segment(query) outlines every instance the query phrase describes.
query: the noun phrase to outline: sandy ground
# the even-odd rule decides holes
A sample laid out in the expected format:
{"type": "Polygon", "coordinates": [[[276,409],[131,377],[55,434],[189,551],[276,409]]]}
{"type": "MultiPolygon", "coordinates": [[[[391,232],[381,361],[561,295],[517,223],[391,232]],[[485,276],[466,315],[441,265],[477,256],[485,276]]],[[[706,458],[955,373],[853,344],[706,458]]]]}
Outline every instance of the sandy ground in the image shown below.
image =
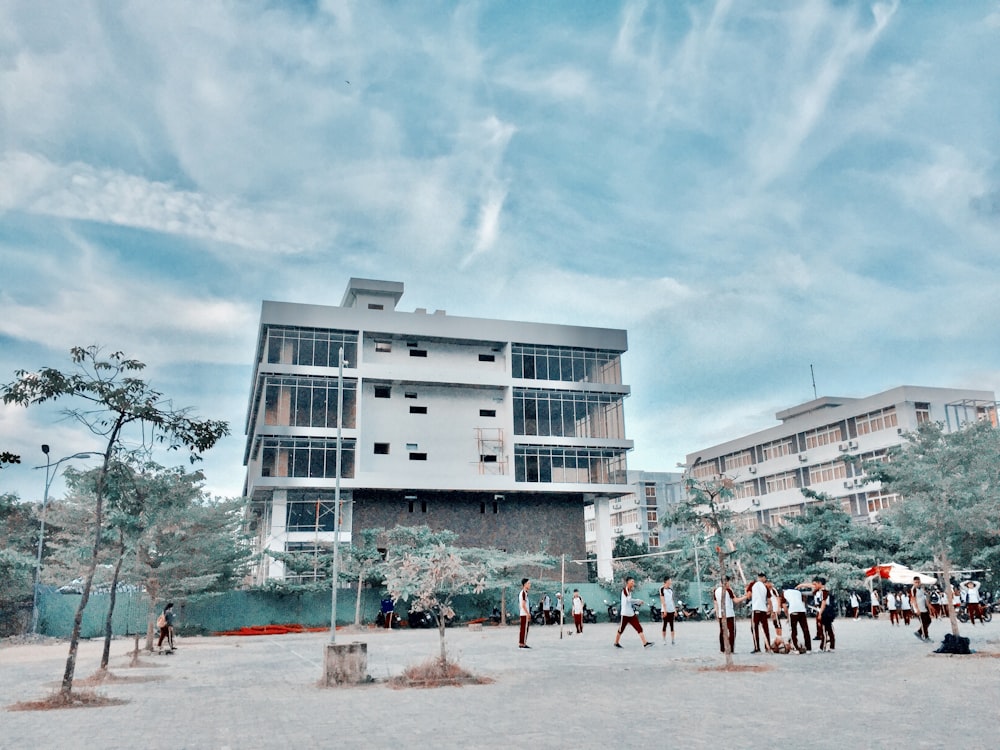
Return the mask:
{"type": "MultiPolygon", "coordinates": [[[[628,748],[641,746],[699,748],[996,748],[1000,743],[1000,624],[963,628],[977,654],[962,657],[933,654],[948,625],[935,621],[930,645],[915,638],[911,628],[892,628],[886,620],[837,620],[838,645],[835,652],[797,655],[752,654],[749,624],[738,622],[736,665],[764,669],[724,673],[714,623],[679,623],[676,645],[662,644],[658,626],[643,624],[655,647],[644,649],[631,629],[622,637],[623,649],[613,649],[614,625],[589,625],[581,636],[555,626],[531,628],[528,650],[516,648],[517,628],[448,629],[448,653],[465,667],[494,681],[488,685],[398,690],[386,685],[387,678],[438,653],[437,631],[338,631],[337,643],[366,642],[372,684],[347,688],[320,688],[327,633],[243,638],[185,638],[174,655],[142,655],[140,668],[128,668],[131,640],[112,643],[112,672],[119,680],[98,689],[101,694],[124,700],[124,705],[39,712],[10,711],[15,702],[42,698],[58,688],[68,650],[65,642],[2,646],[0,654],[0,748],[152,748],[304,748],[351,747],[450,748],[523,746],[628,748]]],[[[101,642],[81,643],[76,679],[91,676],[100,660],[101,642]]]]}

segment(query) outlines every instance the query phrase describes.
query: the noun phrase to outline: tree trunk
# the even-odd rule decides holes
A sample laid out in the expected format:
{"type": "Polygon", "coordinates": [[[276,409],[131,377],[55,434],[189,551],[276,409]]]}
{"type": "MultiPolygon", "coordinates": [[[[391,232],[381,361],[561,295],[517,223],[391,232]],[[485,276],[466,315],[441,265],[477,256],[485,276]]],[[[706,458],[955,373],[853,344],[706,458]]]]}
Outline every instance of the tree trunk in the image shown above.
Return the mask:
{"type": "Polygon", "coordinates": [[[944,583],[942,587],[946,594],[947,610],[948,615],[951,626],[952,634],[957,638],[959,635],[959,624],[952,600],[951,571],[952,567],[950,557],[946,551],[939,551],[938,558],[944,583]]]}
{"type": "Polygon", "coordinates": [[[356,604],[355,611],[355,620],[354,625],[359,628],[360,625],[360,616],[362,592],[362,584],[364,572],[363,566],[359,570],[357,586],[356,604]]]}
{"type": "Polygon", "coordinates": [[[500,619],[500,625],[505,626],[507,625],[506,602],[506,593],[507,587],[501,587],[500,619]]]}
{"type": "Polygon", "coordinates": [[[83,613],[89,600],[93,580],[98,562],[102,538],[104,487],[113,448],[117,441],[123,423],[121,415],[110,432],[102,468],[97,480],[95,490],[94,542],[86,573],[82,594],[74,618],[69,650],[60,689],[60,695],[66,697],[71,694],[82,624],[83,613]]]}
{"type": "Polygon", "coordinates": [[[443,666],[447,661],[445,643],[445,628],[446,628],[444,615],[439,609],[436,614],[439,633],[440,649],[440,661],[443,666]]]}
{"type": "Polygon", "coordinates": [[[149,606],[147,613],[147,623],[145,649],[151,653],[153,650],[153,640],[155,636],[155,624],[158,616],[156,607],[160,597],[160,586],[157,578],[151,578],[146,581],[146,590],[148,598],[149,606]]]}
{"type": "Polygon", "coordinates": [[[108,609],[105,624],[105,635],[100,670],[106,671],[108,666],[110,654],[110,647],[113,627],[112,623],[116,600],[117,587],[121,570],[126,552],[126,547],[124,539],[124,534],[120,531],[119,546],[119,554],[117,559],[111,584],[108,609]]]}

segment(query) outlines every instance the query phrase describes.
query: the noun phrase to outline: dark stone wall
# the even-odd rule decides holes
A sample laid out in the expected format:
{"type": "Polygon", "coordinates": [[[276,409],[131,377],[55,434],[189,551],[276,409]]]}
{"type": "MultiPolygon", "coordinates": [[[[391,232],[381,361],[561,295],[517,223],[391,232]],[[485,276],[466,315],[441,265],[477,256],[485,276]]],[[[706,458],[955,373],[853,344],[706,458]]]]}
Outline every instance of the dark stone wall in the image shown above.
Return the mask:
{"type": "Polygon", "coordinates": [[[426,525],[435,531],[450,530],[458,534],[458,546],[499,548],[512,552],[533,552],[544,551],[554,556],[565,554],[569,560],[586,558],[583,513],[583,496],[578,493],[505,493],[502,500],[494,500],[495,493],[414,491],[406,492],[371,490],[353,490],[353,532],[359,532],[363,529],[426,525]],[[406,495],[416,496],[411,506],[406,495]],[[494,513],[494,502],[498,504],[494,513]]]}

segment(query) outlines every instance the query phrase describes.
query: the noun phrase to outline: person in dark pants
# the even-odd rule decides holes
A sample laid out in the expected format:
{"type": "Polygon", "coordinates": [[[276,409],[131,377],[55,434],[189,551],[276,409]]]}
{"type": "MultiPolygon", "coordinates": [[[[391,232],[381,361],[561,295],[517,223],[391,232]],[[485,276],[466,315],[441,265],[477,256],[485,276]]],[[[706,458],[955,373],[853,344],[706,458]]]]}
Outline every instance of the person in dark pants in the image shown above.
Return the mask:
{"type": "Polygon", "coordinates": [[[724,584],[716,587],[714,594],[716,609],[716,614],[719,624],[719,632],[720,652],[726,653],[726,639],[728,635],[729,653],[735,653],[735,634],[736,630],[735,619],[735,604],[745,602],[747,597],[736,597],[730,585],[731,577],[725,575],[724,584]]]}
{"type": "Polygon", "coordinates": [[[631,625],[639,634],[643,647],[654,645],[647,641],[635,609],[636,606],[641,606],[643,601],[632,598],[631,594],[635,584],[634,578],[630,576],[626,579],[621,595],[620,618],[620,626],[615,637],[614,646],[621,649],[620,639],[627,625],[631,625]]]}
{"type": "Polygon", "coordinates": [[[792,646],[801,653],[811,651],[811,639],[808,626],[808,617],[806,607],[802,595],[794,583],[787,583],[783,586],[782,597],[782,603],[790,626],[792,646]],[[798,631],[800,627],[803,635],[803,644],[798,643],[798,631]]]}
{"type": "Polygon", "coordinates": [[[531,648],[526,643],[526,639],[528,632],[531,617],[530,604],[528,597],[528,593],[531,587],[531,581],[527,578],[522,578],[522,588],[519,594],[519,613],[520,617],[519,648],[531,648]]]}
{"type": "Polygon", "coordinates": [[[917,613],[919,617],[921,625],[919,630],[915,631],[915,635],[920,639],[924,641],[929,641],[929,626],[931,622],[931,618],[928,599],[926,591],[919,576],[915,576],[913,580],[913,585],[910,592],[910,598],[913,611],[917,613]]]}
{"type": "Polygon", "coordinates": [[[157,648],[162,654],[162,646],[165,639],[168,643],[168,653],[175,650],[173,629],[173,625],[175,617],[173,610],[174,606],[172,602],[166,604],[164,609],[159,618],[157,623],[160,628],[160,633],[157,648]]]}
{"type": "Polygon", "coordinates": [[[835,636],[833,628],[833,621],[836,616],[836,609],[830,593],[826,586],[826,579],[822,577],[813,578],[812,584],[814,592],[819,595],[820,604],[817,619],[820,630],[820,650],[835,651],[835,636]]]}

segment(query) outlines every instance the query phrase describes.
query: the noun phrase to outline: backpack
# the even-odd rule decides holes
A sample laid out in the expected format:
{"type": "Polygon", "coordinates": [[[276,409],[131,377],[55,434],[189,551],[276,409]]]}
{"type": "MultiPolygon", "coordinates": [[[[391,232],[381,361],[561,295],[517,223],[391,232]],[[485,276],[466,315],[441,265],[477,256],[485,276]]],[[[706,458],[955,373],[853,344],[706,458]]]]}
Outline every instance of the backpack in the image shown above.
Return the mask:
{"type": "Polygon", "coordinates": [[[158,618],[156,622],[157,627],[162,629],[167,626],[167,621],[164,613],[161,613],[158,618]]]}
{"type": "Polygon", "coordinates": [[[826,606],[823,611],[822,619],[826,622],[830,622],[836,618],[838,613],[838,606],[832,591],[828,591],[828,596],[826,606]]]}

